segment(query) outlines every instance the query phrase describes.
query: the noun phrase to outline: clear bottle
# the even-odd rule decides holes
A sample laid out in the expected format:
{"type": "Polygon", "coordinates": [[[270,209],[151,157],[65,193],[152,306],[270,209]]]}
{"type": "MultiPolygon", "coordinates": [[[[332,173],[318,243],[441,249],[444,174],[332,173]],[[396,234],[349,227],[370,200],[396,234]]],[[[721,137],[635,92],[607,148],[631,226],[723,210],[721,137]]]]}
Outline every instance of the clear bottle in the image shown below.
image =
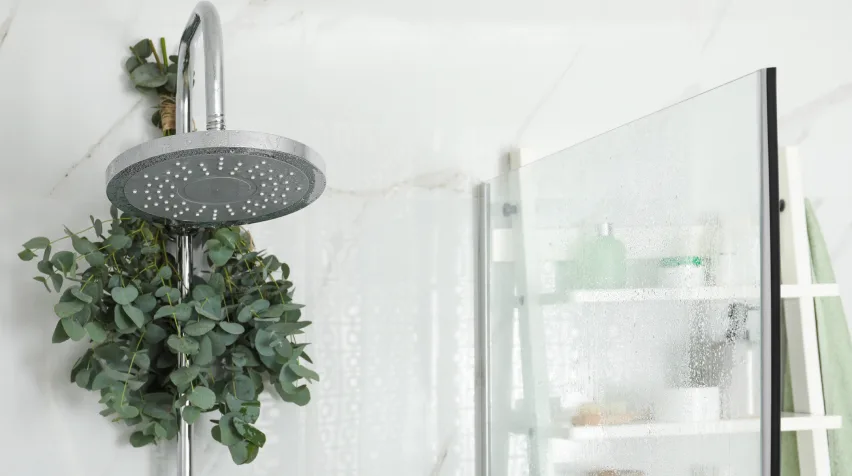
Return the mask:
{"type": "Polygon", "coordinates": [[[626,250],[624,244],[613,236],[611,223],[603,223],[597,226],[597,236],[582,247],[580,261],[580,271],[583,287],[594,289],[599,288],[622,288],[626,283],[626,250]]]}
{"type": "Polygon", "coordinates": [[[726,370],[723,375],[722,412],[724,418],[732,419],[754,417],[759,416],[760,408],[760,397],[759,380],[760,374],[759,343],[752,340],[748,328],[748,313],[752,308],[742,303],[732,303],[728,309],[728,327],[723,353],[726,370]]]}

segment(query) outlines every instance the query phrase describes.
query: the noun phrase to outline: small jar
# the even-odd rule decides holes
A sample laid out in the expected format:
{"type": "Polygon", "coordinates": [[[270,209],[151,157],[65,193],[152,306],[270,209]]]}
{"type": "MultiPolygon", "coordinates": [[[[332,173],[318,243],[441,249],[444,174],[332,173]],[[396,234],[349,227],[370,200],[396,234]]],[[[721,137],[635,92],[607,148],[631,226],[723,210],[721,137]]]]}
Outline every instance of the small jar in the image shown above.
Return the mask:
{"type": "Polygon", "coordinates": [[[661,259],[659,263],[659,271],[660,285],[665,288],[694,287],[701,287],[706,285],[706,270],[702,258],[694,256],[684,256],[682,257],[671,257],[661,259]]]}

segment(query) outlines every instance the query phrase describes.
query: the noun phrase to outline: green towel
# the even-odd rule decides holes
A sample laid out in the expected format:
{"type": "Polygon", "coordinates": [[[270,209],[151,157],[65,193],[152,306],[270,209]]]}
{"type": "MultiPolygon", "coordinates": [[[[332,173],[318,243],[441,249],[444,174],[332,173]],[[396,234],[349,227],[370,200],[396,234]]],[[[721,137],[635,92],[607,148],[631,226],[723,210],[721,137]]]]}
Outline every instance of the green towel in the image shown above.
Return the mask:
{"type": "MultiPolygon", "coordinates": [[[[843,419],[842,429],[828,431],[828,440],[832,476],[844,476],[852,474],[852,398],[852,351],[852,342],[840,297],[815,298],[816,321],[826,414],[841,415],[843,419]]],[[[835,283],[835,277],[826,245],[817,219],[810,201],[805,200],[806,216],[814,283],[835,283]]],[[[795,433],[788,432],[782,435],[782,475],[787,476],[796,476],[800,474],[798,463],[795,433]]],[[[784,377],[784,411],[792,411],[792,395],[789,379],[789,362],[784,377]]]]}

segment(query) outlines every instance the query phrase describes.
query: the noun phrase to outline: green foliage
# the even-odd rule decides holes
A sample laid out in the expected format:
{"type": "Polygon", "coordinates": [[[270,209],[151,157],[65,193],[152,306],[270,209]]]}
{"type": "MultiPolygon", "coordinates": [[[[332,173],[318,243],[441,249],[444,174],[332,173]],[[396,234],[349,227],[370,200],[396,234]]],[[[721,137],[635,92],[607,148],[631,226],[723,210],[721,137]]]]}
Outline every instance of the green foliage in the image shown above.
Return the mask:
{"type": "MultiPolygon", "coordinates": [[[[179,273],[166,244],[175,239],[168,228],[113,211],[113,220],[92,220],[92,227],[75,234],[66,228],[64,237],[53,241],[40,236],[26,242],[20,256],[25,262],[39,258],[36,266],[41,275],[34,279],[60,295],[54,309],[57,319],[51,342],[88,340],[90,347],[71,367],[70,381],[82,388],[99,393],[104,416],[134,428],[129,443],[136,448],[176,437],[180,417],[193,424],[205,413],[218,412],[212,437],[229,448],[234,463],[251,463],[265,443],[266,435],[253,425],[260,416],[259,393],[272,388],[286,401],[305,406],[311,398],[306,384],[320,379],[307,365],[311,362],[299,338],[310,322],[301,320],[301,305],[293,303],[289,268],[275,257],[250,250],[248,235],[237,227],[206,231],[205,255],[211,270],[207,279],[193,278],[188,296],[181,298],[179,273]],[[74,250],[51,253],[51,247],[68,238],[74,250]],[[178,353],[187,354],[190,366],[178,367],[178,353]]],[[[141,43],[132,48],[143,59],[153,55],[141,43]]]]}
{"type": "Polygon", "coordinates": [[[151,123],[162,131],[164,136],[175,135],[173,120],[168,124],[163,124],[163,118],[167,116],[174,118],[175,97],[177,82],[177,57],[173,55],[168,55],[164,38],[160,38],[159,44],[160,48],[159,53],[152,39],[145,38],[129,48],[130,55],[125,61],[124,66],[131,82],[137,90],[143,93],[152,93],[157,96],[159,105],[151,117],[151,123]],[[167,108],[168,112],[164,113],[167,108]]]}

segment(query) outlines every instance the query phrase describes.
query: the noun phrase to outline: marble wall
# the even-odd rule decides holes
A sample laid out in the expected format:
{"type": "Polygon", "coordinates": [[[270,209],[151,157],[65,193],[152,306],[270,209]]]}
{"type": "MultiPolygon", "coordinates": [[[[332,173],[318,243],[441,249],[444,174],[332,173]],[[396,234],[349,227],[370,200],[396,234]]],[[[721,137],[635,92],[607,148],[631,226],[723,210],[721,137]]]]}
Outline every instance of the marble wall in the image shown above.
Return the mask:
{"type": "MultiPolygon", "coordinates": [[[[844,296],[852,299],[852,223],[848,211],[852,145],[852,75],[850,18],[852,3],[836,0],[582,1],[368,0],[218,0],[225,36],[228,127],[281,134],[308,143],[326,157],[329,187],[324,197],[300,214],[252,227],[256,241],[292,264],[300,298],[314,322],[315,356],[322,378],[310,407],[301,410],[269,400],[263,425],[271,440],[254,465],[233,469],[228,454],[200,429],[196,444],[197,475],[473,475],[473,260],[472,186],[497,174],[505,151],[514,145],[552,152],[767,65],[778,67],[781,144],[798,146],[805,161],[805,185],[823,223],[844,296]]],[[[55,318],[41,285],[30,280],[32,266],[15,258],[20,244],[31,236],[60,234],[62,225],[85,228],[89,214],[106,215],[103,172],[107,163],[123,150],[156,135],[148,123],[151,104],[131,88],[121,67],[128,46],[142,37],[165,36],[174,46],[194,0],[0,0],[0,82],[3,220],[0,331],[0,374],[5,377],[0,403],[7,410],[0,448],[8,474],[33,474],[158,476],[172,473],[171,447],[136,451],[125,443],[126,431],[97,416],[97,399],[66,382],[69,362],[81,349],[49,344],[55,318]]]]}

